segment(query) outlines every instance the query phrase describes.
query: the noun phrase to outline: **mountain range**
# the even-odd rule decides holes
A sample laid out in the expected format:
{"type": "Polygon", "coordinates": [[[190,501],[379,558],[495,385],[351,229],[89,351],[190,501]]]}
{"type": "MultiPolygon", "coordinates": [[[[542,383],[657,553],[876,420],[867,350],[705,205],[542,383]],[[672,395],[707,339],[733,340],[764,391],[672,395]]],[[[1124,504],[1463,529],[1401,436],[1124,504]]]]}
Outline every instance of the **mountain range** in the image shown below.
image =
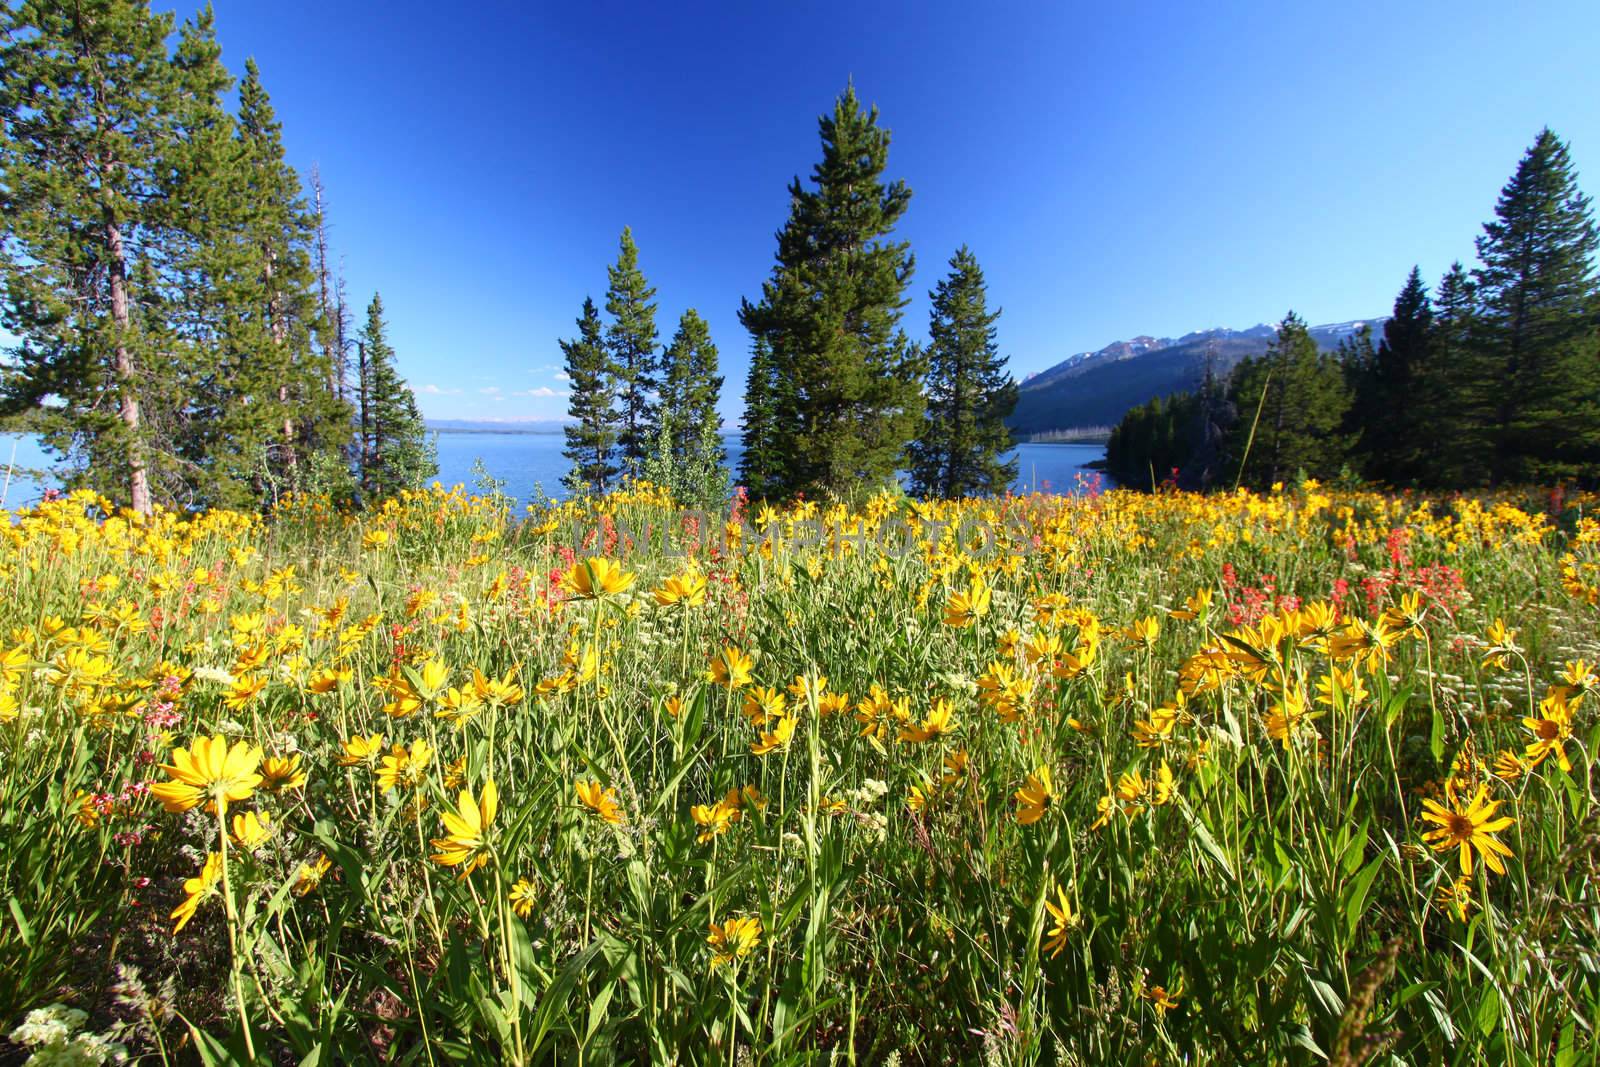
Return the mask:
{"type": "MultiPolygon", "coordinates": [[[[1095,351],[1075,354],[1043,371],[1025,377],[1020,383],[1018,403],[1007,425],[1020,436],[1091,427],[1113,427],[1127,410],[1152,399],[1193,388],[1201,381],[1209,352],[1215,374],[1226,375],[1244,358],[1264,353],[1277,335],[1275,325],[1261,324],[1242,330],[1219,328],[1193,332],[1175,339],[1142,335],[1113,343],[1095,351]]],[[[1377,318],[1310,327],[1310,334],[1319,347],[1331,351],[1369,325],[1377,333],[1385,319],[1377,318]]]]}
{"type": "Polygon", "coordinates": [[[425,419],[426,429],[433,432],[452,433],[552,434],[559,434],[570,420],[562,418],[540,418],[536,417],[514,418],[502,418],[460,419],[425,419]]]}

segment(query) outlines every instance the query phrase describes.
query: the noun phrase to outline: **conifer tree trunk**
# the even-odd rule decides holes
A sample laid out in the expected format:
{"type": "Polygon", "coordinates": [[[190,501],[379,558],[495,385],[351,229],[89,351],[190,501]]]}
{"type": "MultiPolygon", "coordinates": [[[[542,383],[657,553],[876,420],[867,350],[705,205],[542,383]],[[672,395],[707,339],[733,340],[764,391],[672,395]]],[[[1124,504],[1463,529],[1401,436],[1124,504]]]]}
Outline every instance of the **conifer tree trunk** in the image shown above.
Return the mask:
{"type": "Polygon", "coordinates": [[[340,400],[345,401],[347,386],[346,379],[347,339],[346,335],[347,315],[343,290],[343,283],[341,278],[335,305],[336,318],[334,325],[336,352],[335,359],[337,370],[340,400]]]}
{"type": "Polygon", "coordinates": [[[1277,395],[1273,397],[1274,411],[1272,439],[1267,486],[1275,484],[1281,480],[1280,465],[1286,415],[1287,382],[1283,380],[1289,373],[1288,366],[1281,366],[1282,376],[1279,381],[1277,395]]]}
{"type": "Polygon", "coordinates": [[[151,510],[151,495],[143,443],[140,439],[141,417],[139,401],[134,387],[135,377],[133,365],[126,338],[129,327],[129,309],[126,280],[127,276],[126,260],[121,230],[108,206],[103,217],[110,261],[108,272],[112,318],[116,337],[114,348],[114,366],[118,382],[120,417],[129,434],[128,453],[131,507],[139,514],[149,514],[151,510]]]}
{"type": "Polygon", "coordinates": [[[313,165],[312,180],[316,225],[315,242],[319,305],[319,316],[323,329],[331,329],[337,350],[329,361],[328,372],[328,389],[342,403],[345,398],[342,300],[338,313],[341,320],[336,323],[333,319],[334,309],[330,301],[329,289],[328,248],[324,190],[319,169],[313,165]]]}
{"type": "MultiPolygon", "coordinates": [[[[272,287],[274,254],[269,247],[264,256],[264,275],[268,292],[268,318],[273,345],[282,358],[285,339],[285,330],[278,297],[272,287]]],[[[289,390],[286,380],[281,380],[276,393],[283,411],[282,431],[285,444],[287,466],[292,470],[297,468],[294,423],[289,405],[289,390]]]]}
{"type": "Polygon", "coordinates": [[[360,465],[362,473],[362,482],[364,487],[369,487],[368,473],[371,469],[373,452],[371,436],[370,387],[370,370],[368,365],[366,345],[358,341],[358,374],[360,431],[359,438],[360,465]]]}

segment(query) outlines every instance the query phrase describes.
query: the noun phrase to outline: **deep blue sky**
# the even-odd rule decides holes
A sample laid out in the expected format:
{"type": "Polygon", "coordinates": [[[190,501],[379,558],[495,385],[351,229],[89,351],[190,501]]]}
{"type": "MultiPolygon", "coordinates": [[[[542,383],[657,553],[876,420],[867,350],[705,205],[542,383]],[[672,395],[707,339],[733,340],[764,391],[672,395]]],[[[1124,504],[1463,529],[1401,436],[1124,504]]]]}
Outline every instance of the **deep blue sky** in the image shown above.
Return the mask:
{"type": "Polygon", "coordinates": [[[1587,190],[1600,190],[1600,3],[1091,4],[901,3],[550,4],[215,0],[224,59],[237,74],[253,54],[282,119],[291,160],[305,172],[318,163],[330,193],[334,237],[356,304],[382,290],[402,368],[431,417],[549,418],[565,410],[556,339],[570,335],[583,296],[601,298],[621,227],[631,224],[659,300],[663,342],[689,305],[709,319],[727,377],[722,409],[731,422],[739,414],[748,340],[734,316],[741,296],[757,294],[787,210],[786,183],[819,158],[816,120],[850,78],[894,133],[889,170],[915,193],[900,231],[919,259],[907,331],[926,336],[927,294],[962,241],[974,248],[1001,307],[1000,340],[1018,377],[1120,338],[1274,320],[1292,307],[1314,323],[1384,314],[1414,261],[1433,282],[1455,257],[1471,261],[1474,238],[1521,154],[1545,123],[1569,141],[1587,190]]]}

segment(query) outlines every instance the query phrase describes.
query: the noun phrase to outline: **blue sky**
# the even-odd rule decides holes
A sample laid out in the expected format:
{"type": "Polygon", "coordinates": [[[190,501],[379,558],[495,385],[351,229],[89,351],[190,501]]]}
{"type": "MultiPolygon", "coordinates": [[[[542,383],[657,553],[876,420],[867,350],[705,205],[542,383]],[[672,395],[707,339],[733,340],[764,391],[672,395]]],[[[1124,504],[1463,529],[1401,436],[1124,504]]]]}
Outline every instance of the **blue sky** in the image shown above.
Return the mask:
{"type": "Polygon", "coordinates": [[[215,0],[224,59],[237,74],[253,54],[282,119],[292,162],[320,166],[353,303],[382,291],[402,368],[431,418],[549,419],[565,412],[559,348],[587,294],[601,299],[621,228],[631,224],[658,295],[663,342],[690,305],[709,320],[727,377],[722,412],[738,419],[748,340],[734,313],[767,275],[792,176],[806,176],[819,155],[816,120],[850,78],[894,133],[888,174],[907,180],[915,195],[899,232],[918,254],[907,332],[926,336],[927,296],[957,245],[968,242],[985,268],[1003,346],[1018,377],[1120,338],[1275,320],[1291,307],[1315,323],[1384,314],[1414,261],[1432,282],[1456,257],[1471,261],[1473,240],[1520,155],[1545,123],[1570,142],[1586,190],[1600,190],[1600,3],[1091,4],[899,3],[550,4],[215,0]]]}

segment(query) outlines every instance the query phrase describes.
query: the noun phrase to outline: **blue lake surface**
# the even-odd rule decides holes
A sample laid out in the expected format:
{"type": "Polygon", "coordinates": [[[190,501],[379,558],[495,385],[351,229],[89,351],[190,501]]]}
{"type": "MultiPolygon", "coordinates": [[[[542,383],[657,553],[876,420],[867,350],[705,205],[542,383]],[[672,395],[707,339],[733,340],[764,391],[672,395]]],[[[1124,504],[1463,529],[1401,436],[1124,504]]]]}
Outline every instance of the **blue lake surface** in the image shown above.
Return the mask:
{"type": "MultiPolygon", "coordinates": [[[[540,492],[549,498],[560,499],[566,494],[560,480],[570,466],[562,453],[565,438],[559,433],[507,433],[470,431],[438,433],[439,481],[448,486],[461,482],[470,489],[478,488],[473,469],[479,460],[490,476],[504,483],[503,490],[523,503],[537,498],[540,492]]],[[[1079,475],[1096,485],[1110,485],[1103,475],[1087,469],[1086,465],[1104,457],[1104,446],[1097,444],[1022,444],[1013,453],[1019,458],[1019,475],[1014,487],[1018,492],[1045,491],[1068,493],[1079,491],[1079,475]]],[[[16,468],[51,467],[51,460],[33,437],[0,434],[0,483],[11,464],[14,446],[16,468]]],[[[1,507],[14,508],[37,500],[53,480],[31,478],[15,472],[1,507]]],[[[737,436],[724,438],[730,466],[736,469],[741,449],[737,436]]]]}
{"type": "MultiPolygon", "coordinates": [[[[556,500],[566,495],[560,481],[570,465],[562,453],[564,438],[558,434],[515,434],[464,432],[438,433],[439,480],[448,486],[459,482],[473,487],[473,466],[478,459],[493,477],[505,482],[504,491],[524,502],[535,498],[539,490],[556,500]]],[[[1019,460],[1019,474],[1014,487],[1018,492],[1045,491],[1068,493],[1078,491],[1078,475],[1102,487],[1110,483],[1098,472],[1089,470],[1086,465],[1104,458],[1103,444],[1023,444],[1014,451],[1019,460]]],[[[738,437],[723,438],[730,468],[736,470],[742,450],[738,437]]]]}
{"type": "Polygon", "coordinates": [[[0,434],[0,508],[13,509],[38,500],[48,486],[56,482],[46,474],[24,473],[28,471],[41,472],[53,465],[51,459],[34,437],[16,434],[0,434]]]}

